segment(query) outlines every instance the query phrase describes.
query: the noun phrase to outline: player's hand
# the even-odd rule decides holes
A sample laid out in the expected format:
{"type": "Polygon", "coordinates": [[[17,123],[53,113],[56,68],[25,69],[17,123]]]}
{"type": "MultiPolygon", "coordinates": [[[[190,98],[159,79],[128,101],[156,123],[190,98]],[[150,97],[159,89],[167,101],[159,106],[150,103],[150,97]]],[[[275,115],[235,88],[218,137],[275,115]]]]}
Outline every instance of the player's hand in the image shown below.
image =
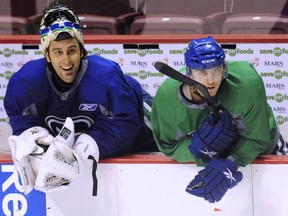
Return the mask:
{"type": "Polygon", "coordinates": [[[189,184],[186,189],[186,192],[196,196],[201,197],[208,201],[208,202],[212,203],[220,201],[227,191],[227,190],[232,188],[237,185],[237,183],[241,181],[244,175],[239,171],[237,171],[237,165],[229,159],[215,159],[208,163],[206,167],[198,173],[195,177],[189,184]]]}
{"type": "Polygon", "coordinates": [[[191,144],[189,145],[189,149],[196,158],[201,159],[205,162],[208,162],[213,159],[217,158],[219,154],[231,145],[235,139],[237,135],[237,131],[235,123],[232,120],[229,113],[226,109],[222,108],[219,111],[219,118],[215,125],[211,124],[215,118],[213,114],[209,114],[204,120],[196,132],[192,135],[191,140],[191,144]]]}
{"type": "Polygon", "coordinates": [[[28,129],[24,131],[21,135],[17,136],[16,135],[12,135],[8,137],[8,144],[14,164],[16,170],[19,174],[23,188],[24,193],[26,194],[30,193],[34,186],[35,182],[35,172],[36,174],[35,166],[32,164],[34,160],[31,159],[32,155],[36,157],[41,155],[44,153],[44,149],[37,145],[38,141],[46,139],[51,136],[47,129],[37,126],[28,129]]]}

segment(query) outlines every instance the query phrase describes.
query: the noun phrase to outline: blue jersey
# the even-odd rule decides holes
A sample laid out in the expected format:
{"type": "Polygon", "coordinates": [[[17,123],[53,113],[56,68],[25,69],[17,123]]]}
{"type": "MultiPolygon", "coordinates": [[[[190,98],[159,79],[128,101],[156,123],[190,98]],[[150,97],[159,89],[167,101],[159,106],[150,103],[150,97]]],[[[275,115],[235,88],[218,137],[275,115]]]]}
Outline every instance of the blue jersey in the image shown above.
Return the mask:
{"type": "Polygon", "coordinates": [[[58,90],[55,85],[51,71],[47,65],[45,58],[31,61],[27,63],[16,73],[12,77],[8,84],[4,102],[4,106],[12,127],[13,134],[18,135],[28,128],[35,126],[40,126],[49,130],[54,136],[58,134],[65,121],[66,117],[71,117],[75,125],[75,133],[86,133],[93,137],[98,144],[101,158],[120,155],[126,153],[138,137],[143,137],[143,133],[144,121],[143,112],[142,89],[139,83],[131,77],[125,76],[119,66],[114,62],[99,56],[89,56],[82,60],[81,67],[75,80],[69,90],[64,92],[58,90]]]}

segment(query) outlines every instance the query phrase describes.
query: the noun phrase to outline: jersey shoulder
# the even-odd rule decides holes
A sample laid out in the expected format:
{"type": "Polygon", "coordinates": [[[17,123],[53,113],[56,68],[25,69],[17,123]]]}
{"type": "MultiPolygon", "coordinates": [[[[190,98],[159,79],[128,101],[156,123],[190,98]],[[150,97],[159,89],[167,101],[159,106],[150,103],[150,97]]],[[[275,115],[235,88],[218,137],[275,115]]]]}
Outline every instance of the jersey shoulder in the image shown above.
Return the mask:
{"type": "Polygon", "coordinates": [[[32,81],[35,80],[39,80],[39,77],[46,75],[46,63],[47,65],[45,58],[40,58],[42,59],[32,60],[26,63],[13,75],[11,79],[23,80],[27,80],[28,79],[32,81]]]}

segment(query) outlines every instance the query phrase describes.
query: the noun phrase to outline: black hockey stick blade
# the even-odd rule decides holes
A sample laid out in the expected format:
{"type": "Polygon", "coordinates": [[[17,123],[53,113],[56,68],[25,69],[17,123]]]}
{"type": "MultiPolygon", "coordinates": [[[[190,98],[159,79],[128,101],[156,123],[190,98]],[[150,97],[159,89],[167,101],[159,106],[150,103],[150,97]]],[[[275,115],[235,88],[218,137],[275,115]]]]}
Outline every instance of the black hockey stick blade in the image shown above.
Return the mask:
{"type": "Polygon", "coordinates": [[[200,83],[196,81],[189,78],[168,65],[162,62],[156,62],[154,65],[155,68],[160,72],[166,75],[187,85],[195,87],[198,90],[203,94],[204,98],[206,101],[208,107],[213,115],[218,119],[218,111],[215,107],[210,95],[206,87],[200,83]]]}

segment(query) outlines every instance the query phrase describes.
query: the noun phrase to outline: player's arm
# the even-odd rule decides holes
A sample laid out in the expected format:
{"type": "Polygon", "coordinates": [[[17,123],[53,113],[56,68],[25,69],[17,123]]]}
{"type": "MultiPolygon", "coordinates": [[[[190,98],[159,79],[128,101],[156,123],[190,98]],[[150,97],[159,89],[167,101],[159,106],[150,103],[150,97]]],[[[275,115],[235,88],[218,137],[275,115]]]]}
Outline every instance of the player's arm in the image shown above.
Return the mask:
{"type": "Polygon", "coordinates": [[[106,109],[103,115],[96,116],[95,124],[92,130],[87,133],[93,137],[98,144],[101,158],[116,156],[124,154],[128,151],[144,123],[142,95],[137,95],[125,78],[122,72],[117,65],[114,77],[111,77],[107,85],[108,92],[107,90],[103,95],[105,103],[101,105],[106,109]]]}
{"type": "Polygon", "coordinates": [[[178,125],[177,115],[183,115],[183,110],[177,109],[174,103],[171,103],[171,101],[175,101],[179,99],[172,95],[175,94],[174,89],[170,91],[168,89],[165,81],[157,91],[154,97],[152,106],[151,119],[152,129],[154,136],[154,138],[160,151],[169,157],[179,162],[199,161],[194,157],[188,149],[188,147],[191,143],[191,135],[188,135],[187,132],[182,132],[178,125]]]}
{"type": "Polygon", "coordinates": [[[235,118],[237,124],[239,129],[239,136],[236,140],[231,149],[230,153],[230,157],[240,166],[245,166],[256,159],[260,154],[265,154],[272,144],[277,133],[277,127],[273,113],[270,107],[267,102],[265,87],[262,79],[251,65],[247,63],[248,64],[245,68],[249,73],[251,77],[247,77],[242,83],[241,88],[246,88],[249,92],[245,92],[242,100],[237,109],[239,110],[240,116],[235,118]]]}
{"type": "Polygon", "coordinates": [[[14,135],[19,135],[27,129],[34,126],[38,126],[45,127],[45,123],[41,119],[39,115],[37,110],[35,101],[34,101],[39,93],[34,91],[29,92],[29,85],[24,81],[16,79],[15,80],[13,75],[8,84],[4,100],[4,107],[9,119],[14,135]]]}

